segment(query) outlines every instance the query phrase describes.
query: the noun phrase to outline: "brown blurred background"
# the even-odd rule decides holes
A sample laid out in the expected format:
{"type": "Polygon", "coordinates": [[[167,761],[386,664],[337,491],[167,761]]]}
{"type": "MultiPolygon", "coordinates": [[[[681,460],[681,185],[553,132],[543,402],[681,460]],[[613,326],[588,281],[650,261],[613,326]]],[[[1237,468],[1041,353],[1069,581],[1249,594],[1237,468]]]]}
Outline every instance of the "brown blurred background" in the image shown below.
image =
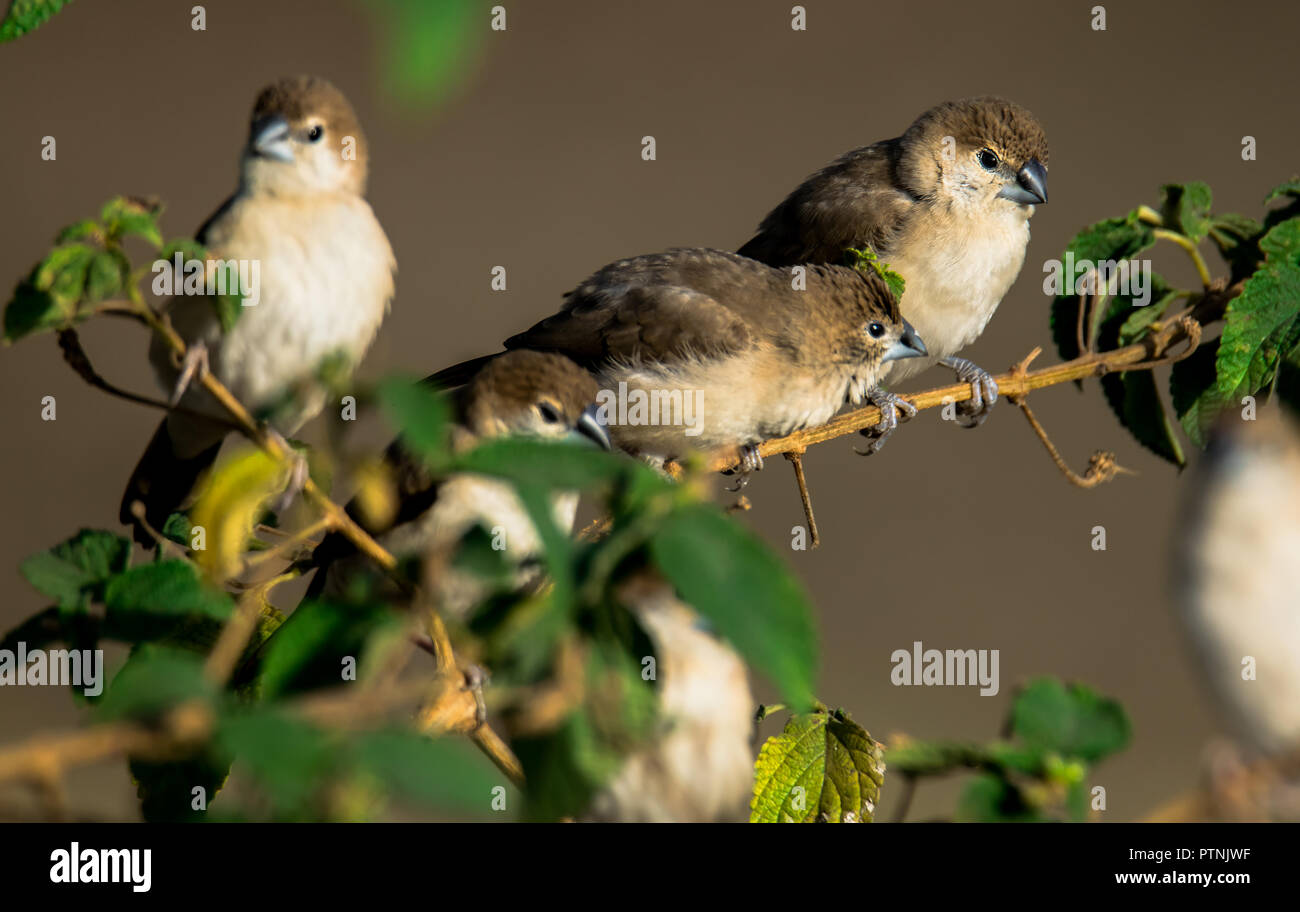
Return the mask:
{"type": "MultiPolygon", "coordinates": [[[[509,3],[507,32],[490,32],[488,2],[471,14],[479,48],[457,65],[459,80],[434,101],[395,95],[383,74],[393,32],[391,3],[226,0],[207,4],[207,31],[191,31],[188,1],[79,2],[0,53],[1,282],[16,283],[62,228],[121,192],[162,197],[167,236],[188,234],[232,191],[249,108],[258,87],[280,75],[309,71],[333,79],[353,100],[373,146],[370,199],[394,246],[400,267],[396,305],[363,369],[368,378],[397,368],[422,373],[485,351],[558,306],[561,294],[608,260],[682,244],[737,248],[768,209],[811,171],[847,149],[899,134],[920,111],[945,98],[1000,93],[1034,110],[1050,136],[1050,202],[1037,213],[1025,271],[969,357],[998,372],[1040,344],[1052,352],[1041,269],[1082,225],[1156,200],[1160,183],[1200,178],[1214,187],[1216,209],[1258,214],[1264,193],[1296,170],[1300,123],[1280,93],[1295,83],[1294,42],[1300,10],[1275,3],[1107,3],[1107,31],[1091,30],[1091,2],[807,3],[808,31],[791,31],[788,0],[509,3]],[[508,268],[509,292],[488,290],[493,265],[508,268]],[[1241,161],[1242,136],[1257,137],[1258,161],[1241,161]],[[57,161],[40,160],[41,137],[57,138],[57,161]],[[656,137],[658,161],[640,159],[642,136],[656,137]]],[[[803,520],[789,467],[774,459],[746,491],[755,509],[745,518],[791,561],[814,595],[825,651],[818,692],[881,736],[985,738],[996,734],[1016,682],[1045,672],[1080,680],[1122,700],[1134,722],[1134,743],[1094,777],[1109,790],[1107,820],[1131,820],[1194,783],[1201,745],[1225,726],[1211,711],[1168,607],[1166,567],[1180,477],[1126,436],[1091,383],[1083,394],[1063,385],[1033,395],[1034,408],[1069,461],[1081,471],[1092,449],[1109,448],[1139,473],[1086,492],[1066,484],[1014,408],[1002,403],[982,430],[966,432],[926,411],[870,460],[854,456],[850,438],[815,447],[805,459],[824,542],[817,552],[791,553],[790,528],[803,520]],[[928,647],[1000,649],[1002,693],[980,698],[975,688],[893,688],[890,653],[919,639],[928,647]],[[1109,550],[1093,552],[1090,529],[1106,526],[1109,550]]],[[[0,629],[44,606],[16,571],[20,559],[87,526],[114,528],[120,490],[158,415],[87,388],[61,361],[53,338],[44,335],[0,351],[6,419],[0,433],[0,629]],[[58,421],[40,421],[40,398],[57,397],[58,421]]],[[[63,689],[0,689],[0,743],[76,722],[78,712],[63,689]]],[[[118,324],[90,326],[82,336],[101,373],[132,390],[153,391],[141,330],[118,324]]],[[[123,764],[77,774],[73,803],[108,816],[135,815],[123,764]]],[[[951,811],[958,781],[920,787],[912,818],[951,811]]],[[[1157,250],[1156,269],[1185,284],[1195,277],[1176,252],[1157,250]]],[[[933,370],[914,387],[951,383],[951,373],[933,370]]],[[[885,816],[901,791],[886,780],[885,816]]]]}

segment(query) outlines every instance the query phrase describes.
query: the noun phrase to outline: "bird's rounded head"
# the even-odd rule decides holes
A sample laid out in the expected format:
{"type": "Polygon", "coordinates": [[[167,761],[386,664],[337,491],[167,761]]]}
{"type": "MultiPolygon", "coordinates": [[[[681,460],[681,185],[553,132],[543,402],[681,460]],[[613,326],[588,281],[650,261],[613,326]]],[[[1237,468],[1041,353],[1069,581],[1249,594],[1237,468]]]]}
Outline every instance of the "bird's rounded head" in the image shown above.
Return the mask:
{"type": "Polygon", "coordinates": [[[327,80],[313,76],[286,77],[264,88],[256,99],[252,113],[249,137],[242,160],[243,179],[248,190],[286,196],[336,192],[364,193],[368,168],[368,146],[356,115],[343,93],[327,80]]]}
{"type": "Polygon", "coordinates": [[[1047,201],[1048,142],[1041,126],[1030,110],[1002,98],[983,96],[942,103],[922,114],[903,135],[900,174],[905,185],[915,196],[947,203],[962,209],[989,206],[1029,207],[1047,201]]]}

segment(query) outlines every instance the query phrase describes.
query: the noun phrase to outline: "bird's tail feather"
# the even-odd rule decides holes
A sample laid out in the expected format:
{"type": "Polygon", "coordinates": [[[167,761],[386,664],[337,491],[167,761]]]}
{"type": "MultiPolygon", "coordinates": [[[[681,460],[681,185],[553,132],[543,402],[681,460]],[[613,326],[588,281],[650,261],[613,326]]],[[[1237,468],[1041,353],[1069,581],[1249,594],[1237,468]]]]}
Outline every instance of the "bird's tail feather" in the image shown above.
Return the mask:
{"type": "Polygon", "coordinates": [[[160,530],[170,515],[180,508],[203,474],[215,460],[221,445],[221,440],[191,458],[185,459],[176,455],[165,419],[159,426],[129,479],[121,502],[119,518],[124,525],[134,526],[134,539],[145,547],[152,547],[156,542],[133,513],[133,505],[138,501],[144,504],[146,521],[154,530],[160,530]]]}
{"type": "Polygon", "coordinates": [[[465,385],[486,365],[497,358],[500,353],[470,359],[441,370],[426,377],[423,382],[441,389],[449,389],[465,385]]]}

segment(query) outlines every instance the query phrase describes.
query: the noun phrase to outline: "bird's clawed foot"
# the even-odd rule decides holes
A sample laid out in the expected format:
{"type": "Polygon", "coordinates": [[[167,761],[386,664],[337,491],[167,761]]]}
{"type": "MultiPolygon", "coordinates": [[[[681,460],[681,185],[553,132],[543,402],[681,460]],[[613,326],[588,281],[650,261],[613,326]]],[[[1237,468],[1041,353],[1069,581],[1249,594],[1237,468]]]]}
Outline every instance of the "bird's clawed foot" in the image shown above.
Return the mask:
{"type": "Polygon", "coordinates": [[[757,445],[746,444],[739,447],[739,464],[737,468],[729,470],[724,474],[733,474],[738,475],[736,485],[726,490],[734,493],[740,491],[748,484],[750,475],[754,472],[762,469],[764,464],[757,445]]]}
{"type": "Polygon", "coordinates": [[[179,364],[180,373],[173,389],[169,402],[172,407],[176,407],[189,386],[196,377],[201,378],[208,373],[209,369],[208,349],[202,341],[197,341],[187,347],[186,352],[179,364]]]}
{"type": "Polygon", "coordinates": [[[476,729],[487,723],[487,709],[483,691],[484,686],[489,680],[489,672],[481,666],[470,664],[464,668],[464,675],[466,687],[474,696],[476,709],[476,729]]]}
{"type": "Polygon", "coordinates": [[[958,421],[964,427],[972,428],[980,426],[986,419],[998,396],[998,386],[993,376],[968,359],[956,357],[940,359],[939,363],[954,370],[959,380],[971,384],[972,399],[957,404],[958,421]]]}
{"type": "Polygon", "coordinates": [[[868,392],[867,399],[881,410],[881,417],[878,424],[870,428],[865,428],[858,432],[869,440],[866,450],[854,449],[858,454],[865,456],[878,452],[900,423],[900,411],[904,421],[915,416],[919,410],[912,403],[896,394],[887,392],[878,386],[868,392]]]}
{"type": "Polygon", "coordinates": [[[268,436],[275,440],[289,455],[290,474],[286,487],[271,507],[276,514],[284,512],[302,491],[309,476],[309,467],[306,457],[291,446],[285,438],[272,428],[266,430],[268,436]]]}

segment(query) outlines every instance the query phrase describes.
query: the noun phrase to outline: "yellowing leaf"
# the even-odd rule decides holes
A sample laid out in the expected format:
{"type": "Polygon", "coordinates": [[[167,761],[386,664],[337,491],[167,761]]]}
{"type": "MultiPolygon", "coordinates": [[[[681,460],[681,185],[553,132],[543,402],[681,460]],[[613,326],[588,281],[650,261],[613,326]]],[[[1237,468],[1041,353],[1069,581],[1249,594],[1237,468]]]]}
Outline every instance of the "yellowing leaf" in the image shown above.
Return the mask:
{"type": "Polygon", "coordinates": [[[238,572],[242,563],[242,554],[251,535],[254,523],[268,500],[282,489],[287,480],[287,467],[260,450],[249,448],[240,453],[213,472],[192,512],[191,519],[193,526],[204,528],[207,548],[195,554],[197,563],[214,579],[224,579],[238,572]]]}
{"type": "Polygon", "coordinates": [[[354,501],[365,526],[370,529],[383,529],[388,527],[396,516],[399,505],[392,468],[381,460],[372,460],[359,465],[355,475],[357,485],[354,501]]]}
{"type": "Polygon", "coordinates": [[[793,715],[780,735],[767,739],[755,765],[755,784],[749,822],[871,822],[885,771],[882,746],[842,710],[793,715]]]}

